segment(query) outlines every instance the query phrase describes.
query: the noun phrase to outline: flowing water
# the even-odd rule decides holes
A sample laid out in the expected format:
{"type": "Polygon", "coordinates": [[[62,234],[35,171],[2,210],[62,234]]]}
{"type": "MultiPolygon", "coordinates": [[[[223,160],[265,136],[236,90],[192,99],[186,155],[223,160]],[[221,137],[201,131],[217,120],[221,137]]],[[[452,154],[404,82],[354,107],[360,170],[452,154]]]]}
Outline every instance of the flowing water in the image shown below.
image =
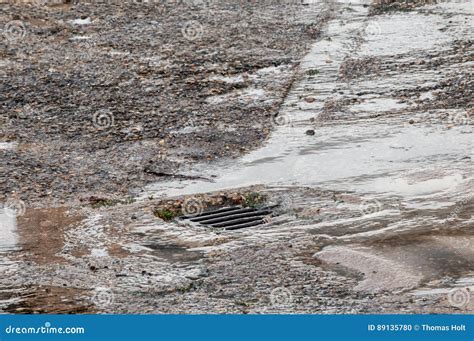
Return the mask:
{"type": "MultiPolygon", "coordinates": [[[[249,271],[259,279],[255,286],[264,293],[274,280],[283,281],[287,274],[266,273],[288,267],[297,274],[292,281],[302,280],[302,288],[315,278],[324,278],[327,282],[311,286],[314,291],[328,286],[353,292],[407,292],[414,297],[437,297],[457,288],[472,288],[473,279],[473,195],[474,177],[472,164],[474,147],[472,122],[465,122],[467,107],[425,109],[407,93],[419,91],[421,101],[435,101],[436,93],[422,90],[452,75],[461,74],[472,68],[472,61],[458,61],[452,43],[472,35],[472,8],[469,3],[455,3],[432,6],[431,11],[401,13],[369,17],[365,6],[339,3],[336,14],[300,65],[299,75],[283,104],[278,117],[271,120],[274,130],[264,145],[239,159],[207,167],[198,165],[191,172],[214,181],[182,180],[154,184],[146,188],[143,197],[134,205],[76,212],[63,207],[48,209],[28,209],[18,218],[9,208],[0,209],[0,308],[10,312],[201,312],[240,311],[230,298],[246,294],[228,279],[237,276],[239,283],[245,282],[249,271]],[[304,188],[308,194],[292,200],[310,212],[311,220],[288,215],[289,222],[223,234],[160,221],[151,214],[146,202],[147,197],[192,195],[257,185],[268,192],[284,190],[287,196],[304,188]],[[346,57],[376,61],[381,73],[343,79],[339,73],[346,57]],[[212,279],[229,280],[214,293],[193,291],[195,279],[208,277],[204,264],[214,270],[212,279]],[[418,61],[437,54],[454,60],[437,68],[418,61]],[[230,255],[230,263],[216,256],[220,251],[230,255]],[[335,204],[335,193],[344,201],[335,204]]],[[[325,312],[350,311],[345,296],[335,303],[337,294],[324,294],[325,288],[318,297],[327,299],[325,312]]],[[[266,94],[259,89],[248,89],[240,94],[243,100],[254,97],[265,98],[266,94]]],[[[313,312],[325,306],[318,302],[293,308],[304,312],[313,312]]],[[[0,149],[15,149],[16,145],[1,142],[0,149]]],[[[366,297],[356,297],[362,311],[366,297]]],[[[268,68],[265,73],[279,73],[279,68],[268,68]]],[[[266,312],[257,305],[252,312],[266,312]]],[[[446,312],[453,307],[448,305],[440,310],[446,312]]],[[[237,77],[221,81],[235,82],[237,77]]],[[[227,98],[209,98],[218,102],[227,98]]]]}
{"type": "Polygon", "coordinates": [[[442,76],[460,67],[469,68],[470,64],[460,65],[456,64],[440,70],[416,69],[409,73],[395,71],[377,79],[346,82],[338,78],[339,67],[344,56],[360,57],[383,55],[385,64],[397,60],[393,53],[408,53],[407,60],[418,58],[425,51],[449,49],[448,43],[466,35],[470,28],[463,25],[464,16],[452,18],[451,30],[440,32],[446,23],[436,15],[399,14],[381,19],[366,19],[364,8],[358,8],[358,12],[353,12],[345,18],[331,22],[324,35],[302,62],[301,72],[304,76],[309,70],[318,70],[317,76],[305,76],[294,85],[284,104],[271,137],[263,147],[234,162],[209,169],[198,169],[214,181],[182,180],[150,186],[148,194],[185,195],[260,184],[271,186],[291,185],[298,186],[315,186],[332,189],[404,196],[408,198],[447,191],[456,196],[457,190],[472,185],[473,129],[471,125],[449,127],[443,123],[431,124],[422,121],[427,112],[416,110],[395,97],[393,92],[412,88],[440,80],[442,76]],[[310,121],[319,117],[326,101],[357,100],[327,120],[319,118],[319,124],[310,121]],[[367,29],[368,26],[381,31],[371,36],[360,46],[354,46],[354,31],[367,29]],[[304,135],[307,129],[315,129],[315,136],[304,135]],[[311,103],[304,101],[308,97],[313,98],[311,103]],[[416,120],[416,124],[409,124],[410,119],[416,120]]]}
{"type": "MultiPolygon", "coordinates": [[[[472,226],[474,175],[472,161],[474,157],[474,128],[470,119],[465,108],[443,109],[441,105],[432,109],[424,109],[412,98],[406,99],[401,94],[431,86],[452,75],[461,75],[472,67],[472,60],[447,62],[441,67],[428,67],[420,60],[431,55],[441,54],[454,60],[453,42],[472,35],[473,14],[470,2],[434,6],[424,13],[412,12],[367,18],[367,8],[356,5],[331,22],[300,66],[300,78],[291,89],[274,124],[276,128],[264,146],[234,162],[195,171],[214,181],[188,180],[154,184],[147,189],[146,195],[187,195],[262,184],[267,188],[298,188],[305,187],[346,193],[357,198],[362,215],[355,217],[342,215],[333,221],[275,230],[271,228],[251,232],[243,238],[269,240],[285,235],[294,237],[307,232],[335,238],[351,246],[330,246],[314,256],[329,264],[339,264],[366,274],[371,270],[379,275],[369,276],[355,288],[373,291],[416,287],[443,276],[458,277],[471,271],[474,265],[472,226]],[[340,68],[345,57],[376,60],[383,74],[344,79],[340,77],[340,68]],[[382,240],[386,248],[363,244],[382,240]],[[426,252],[419,253],[419,243],[426,243],[426,252]],[[334,104],[337,109],[325,111],[329,104],[334,104]],[[436,119],[443,115],[448,116],[446,120],[436,119]]],[[[433,100],[432,93],[423,93],[419,98],[433,100]]]]}

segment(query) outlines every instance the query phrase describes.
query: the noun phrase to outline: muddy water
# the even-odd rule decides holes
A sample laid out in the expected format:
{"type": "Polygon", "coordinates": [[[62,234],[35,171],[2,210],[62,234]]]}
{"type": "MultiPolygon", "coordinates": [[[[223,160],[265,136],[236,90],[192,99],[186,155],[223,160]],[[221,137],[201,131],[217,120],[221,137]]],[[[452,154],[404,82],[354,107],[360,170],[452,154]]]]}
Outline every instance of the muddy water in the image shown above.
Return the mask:
{"type": "Polygon", "coordinates": [[[81,218],[76,216],[68,216],[68,212],[67,208],[58,208],[54,209],[29,209],[23,214],[19,216],[13,211],[9,209],[3,209],[0,215],[2,232],[0,242],[0,251],[5,254],[13,250],[19,250],[30,255],[35,262],[51,262],[56,256],[64,245],[64,236],[65,228],[72,224],[81,220],[81,218]]]}
{"type": "MultiPolygon", "coordinates": [[[[234,162],[217,165],[211,169],[198,167],[193,172],[214,181],[180,181],[156,184],[147,189],[144,198],[154,195],[184,195],[256,185],[268,192],[297,194],[290,204],[302,210],[298,215],[287,214],[285,223],[275,223],[230,234],[163,222],[152,215],[145,199],[134,204],[94,210],[86,209],[76,213],[65,208],[39,210],[27,209],[24,215],[16,217],[5,210],[0,211],[0,309],[7,312],[123,312],[127,313],[282,312],[268,309],[270,292],[276,287],[286,286],[299,303],[286,312],[378,312],[379,303],[389,299],[385,312],[398,311],[405,299],[445,296],[453,289],[473,286],[473,218],[472,125],[458,125],[436,120],[426,120],[428,112],[417,108],[413,101],[402,101],[398,92],[436,83],[452,72],[467,69],[467,64],[446,65],[436,70],[415,64],[408,70],[391,69],[382,77],[362,77],[347,81],[339,78],[339,70],[345,56],[381,58],[383,66],[403,59],[408,63],[435,51],[450,52],[450,43],[468,34],[466,4],[441,5],[428,14],[406,13],[380,17],[367,17],[367,8],[341,4],[336,15],[301,64],[299,80],[295,83],[283,105],[273,134],[263,147],[234,162]],[[329,103],[345,103],[339,108],[326,112],[329,103]],[[347,306],[349,296],[356,307],[347,306]],[[384,293],[384,297],[367,296],[384,293]],[[315,135],[305,134],[311,128],[315,135]],[[301,188],[309,189],[301,195],[301,188]]],[[[250,90],[234,94],[245,99],[266,97],[265,93],[250,90]]],[[[430,307],[430,311],[452,312],[452,305],[446,305],[430,307]]],[[[423,299],[419,306],[402,306],[407,311],[424,311],[423,299]]],[[[463,114],[463,108],[447,111],[451,115],[463,114]]],[[[278,68],[270,68],[264,72],[279,73],[278,68]]],[[[0,149],[12,149],[12,145],[0,145],[0,149]]],[[[422,98],[433,99],[433,94],[424,94],[422,98]]],[[[235,82],[234,77],[222,81],[235,82]]]]}
{"type": "MultiPolygon", "coordinates": [[[[197,180],[160,183],[149,187],[146,195],[186,195],[254,185],[264,185],[268,188],[278,188],[282,186],[305,187],[344,192],[359,198],[361,215],[349,218],[342,214],[334,220],[302,227],[294,226],[272,232],[271,228],[242,235],[249,240],[269,240],[308,233],[332,238],[332,245],[314,256],[330,266],[338,264],[367,276],[354,288],[374,292],[396,289],[406,290],[425,285],[436,286],[440,277],[458,278],[471,276],[474,265],[472,230],[474,226],[472,193],[474,189],[473,155],[474,147],[474,122],[435,119],[440,112],[452,118],[464,116],[469,108],[423,110],[412,100],[405,101],[400,93],[435,84],[454,74],[461,75],[472,67],[472,62],[446,64],[441,67],[427,67],[417,61],[433,53],[445,53],[454,59],[452,43],[473,34],[472,9],[468,2],[425,7],[425,12],[399,13],[388,16],[368,17],[365,7],[356,6],[329,23],[322,36],[303,61],[301,67],[301,80],[294,85],[282,107],[275,131],[264,146],[235,162],[210,169],[197,168],[195,172],[216,180],[211,183],[197,180]],[[339,77],[340,66],[346,56],[353,58],[377,58],[387,70],[381,75],[344,80],[339,77]],[[412,64],[409,69],[387,67],[402,62],[412,64]],[[342,103],[341,108],[325,111],[329,103],[342,103]],[[444,235],[453,229],[459,232],[451,236],[444,235]],[[309,130],[314,130],[314,135],[304,134],[309,130]]],[[[421,98],[433,100],[432,94],[421,94],[421,98]]]]}
{"type": "Polygon", "coordinates": [[[138,295],[143,301],[167,291],[186,290],[193,279],[200,277],[203,271],[200,265],[203,253],[189,250],[189,245],[161,238],[158,229],[160,225],[156,218],[139,212],[137,208],[127,207],[125,215],[120,208],[113,214],[109,210],[71,209],[60,207],[47,209],[34,209],[28,208],[17,216],[11,210],[2,210],[1,218],[0,261],[0,311],[11,313],[89,313],[109,311],[143,311],[146,304],[129,300],[138,295]],[[139,216],[137,224],[131,224],[129,215],[139,216]]]}
{"type": "Polygon", "coordinates": [[[0,237],[0,271],[2,275],[0,298],[0,309],[10,312],[25,313],[56,312],[79,312],[88,310],[80,299],[80,291],[73,288],[65,288],[53,283],[48,270],[53,266],[65,263],[65,259],[59,255],[64,245],[64,231],[72,225],[81,221],[82,217],[69,214],[67,208],[57,208],[55,209],[28,209],[24,212],[16,212],[9,209],[3,209],[0,215],[0,237]]]}

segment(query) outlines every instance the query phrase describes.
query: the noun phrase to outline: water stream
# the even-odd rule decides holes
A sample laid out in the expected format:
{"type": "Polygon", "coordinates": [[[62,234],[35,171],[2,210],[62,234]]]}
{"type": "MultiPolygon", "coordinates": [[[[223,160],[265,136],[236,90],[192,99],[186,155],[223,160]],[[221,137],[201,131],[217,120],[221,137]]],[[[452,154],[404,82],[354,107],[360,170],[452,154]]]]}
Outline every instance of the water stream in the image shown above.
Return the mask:
{"type": "MultiPolygon", "coordinates": [[[[351,5],[341,2],[335,19],[330,21],[301,63],[298,77],[283,104],[277,118],[270,119],[275,128],[264,145],[239,159],[206,166],[198,165],[190,172],[200,175],[199,179],[155,183],[146,188],[142,197],[190,195],[257,185],[267,189],[284,188],[290,192],[305,187],[317,192],[314,197],[299,196],[303,205],[315,210],[318,219],[294,220],[287,224],[269,224],[228,234],[161,221],[153,215],[145,199],[129,205],[77,212],[65,208],[29,209],[19,218],[7,208],[0,209],[0,285],[0,308],[30,312],[46,311],[50,312],[91,311],[91,304],[100,310],[152,312],[165,308],[173,312],[201,312],[203,303],[213,302],[209,294],[191,291],[192,280],[207,276],[202,260],[218,249],[244,262],[240,273],[224,262],[223,279],[236,277],[236,283],[241,283],[251,263],[260,277],[267,269],[265,259],[274,267],[274,254],[281,252],[281,245],[296,245],[287,251],[292,271],[302,270],[295,278],[302,279],[310,271],[323,271],[312,263],[295,265],[303,250],[331,266],[338,263],[365,276],[353,289],[377,292],[381,290],[416,289],[413,294],[420,296],[448,292],[451,285],[472,285],[473,243],[472,226],[474,177],[472,163],[474,156],[473,125],[461,119],[468,108],[441,109],[422,109],[409,95],[406,99],[400,94],[438,83],[448,76],[472,68],[472,62],[453,62],[434,68],[417,62],[431,54],[442,53],[453,58],[452,43],[472,34],[472,10],[469,3],[435,5],[429,13],[414,12],[368,17],[368,8],[361,4],[351,5]],[[344,79],[340,72],[346,57],[363,60],[372,59],[382,72],[344,79]],[[271,254],[256,262],[252,247],[271,254]],[[343,204],[334,201],[331,193],[346,193],[343,204]],[[456,280],[443,287],[436,280],[450,276],[456,280]],[[113,299],[93,300],[104,289],[113,299]],[[367,201],[376,205],[366,212],[360,207],[367,201]],[[187,291],[196,301],[182,299],[187,291]],[[91,297],[85,302],[76,299],[86,294],[91,297]],[[240,246],[244,254],[231,254],[240,246]],[[403,62],[410,68],[394,67],[403,62]],[[166,301],[168,296],[182,301],[166,301]],[[164,305],[154,304],[163,297],[164,305]]],[[[209,311],[226,311],[229,301],[217,300],[210,304],[209,311]]],[[[265,93],[248,88],[239,95],[265,97],[265,93]]],[[[351,283],[347,278],[335,276],[328,286],[351,283]]],[[[420,95],[421,100],[434,101],[437,97],[430,92],[420,95]]],[[[0,142],[0,150],[16,149],[16,144],[0,142]]],[[[264,73],[280,72],[279,68],[267,68],[264,73]]],[[[206,262],[222,265],[222,258],[206,262]]],[[[235,82],[238,76],[221,81],[235,82]]],[[[276,277],[272,274],[260,282],[276,277]]]]}
{"type": "MultiPolygon", "coordinates": [[[[180,180],[150,185],[146,192],[161,195],[187,195],[252,185],[281,186],[309,186],[347,191],[400,196],[406,199],[420,195],[440,194],[447,197],[451,194],[462,192],[473,184],[472,163],[474,144],[472,124],[449,127],[444,123],[426,124],[423,120],[427,111],[417,111],[394,96],[394,91],[414,88],[440,79],[445,74],[463,66],[453,65],[442,70],[419,69],[414,72],[390,72],[386,76],[368,80],[364,78],[350,82],[339,79],[339,68],[344,57],[383,56],[386,62],[398,61],[394,53],[405,53],[408,60],[419,58],[421,52],[448,50],[448,42],[466,35],[464,16],[452,16],[450,30],[441,30],[447,24],[441,15],[399,14],[388,17],[366,18],[366,8],[353,5],[354,10],[331,22],[319,40],[302,62],[300,71],[303,76],[293,87],[281,109],[276,128],[265,145],[238,160],[209,169],[197,166],[196,172],[204,173],[204,177],[214,178],[213,182],[194,180],[186,181],[180,180]],[[356,100],[328,119],[321,119],[324,103],[335,100],[356,100]],[[359,46],[353,41],[356,31],[362,31],[366,40],[359,46]],[[304,133],[313,128],[316,133],[311,137],[304,133]],[[316,70],[317,75],[308,75],[309,70],[316,70]]],[[[467,10],[470,4],[458,4],[467,10]]]]}

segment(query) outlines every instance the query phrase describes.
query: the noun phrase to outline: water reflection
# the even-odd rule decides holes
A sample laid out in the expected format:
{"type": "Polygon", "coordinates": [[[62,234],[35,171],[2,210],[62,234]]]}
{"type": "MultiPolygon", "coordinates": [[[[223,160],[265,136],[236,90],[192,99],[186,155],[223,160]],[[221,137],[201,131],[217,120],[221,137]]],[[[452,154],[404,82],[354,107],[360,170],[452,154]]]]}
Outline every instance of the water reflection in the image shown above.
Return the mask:
{"type": "Polygon", "coordinates": [[[0,253],[7,252],[16,249],[18,245],[18,238],[16,218],[15,212],[6,208],[2,208],[0,211],[0,253]]]}

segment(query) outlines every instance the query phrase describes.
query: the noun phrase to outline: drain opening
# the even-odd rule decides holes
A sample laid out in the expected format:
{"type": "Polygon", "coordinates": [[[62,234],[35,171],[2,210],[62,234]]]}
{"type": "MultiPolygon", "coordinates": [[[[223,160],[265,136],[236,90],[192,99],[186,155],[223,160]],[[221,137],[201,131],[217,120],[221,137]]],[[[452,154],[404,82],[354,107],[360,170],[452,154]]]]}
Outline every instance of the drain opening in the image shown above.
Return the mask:
{"type": "Polygon", "coordinates": [[[258,208],[244,208],[240,206],[233,206],[211,211],[200,213],[202,214],[183,216],[179,219],[196,226],[217,228],[221,228],[225,230],[235,230],[269,223],[271,219],[275,215],[272,209],[274,206],[265,207],[257,209],[258,208]]]}

